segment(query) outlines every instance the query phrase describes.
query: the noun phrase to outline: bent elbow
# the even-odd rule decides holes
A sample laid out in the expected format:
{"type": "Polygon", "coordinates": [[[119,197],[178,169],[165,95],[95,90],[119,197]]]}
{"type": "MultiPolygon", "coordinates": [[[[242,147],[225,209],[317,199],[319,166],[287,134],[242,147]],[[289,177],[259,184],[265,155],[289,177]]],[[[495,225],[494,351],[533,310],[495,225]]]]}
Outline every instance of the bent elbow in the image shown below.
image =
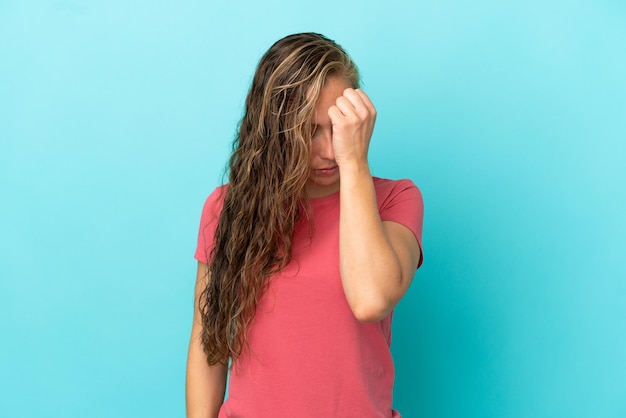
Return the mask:
{"type": "Polygon", "coordinates": [[[361,292],[354,292],[346,294],[350,308],[356,319],[361,322],[377,322],[387,317],[401,298],[403,293],[401,289],[400,283],[402,279],[399,273],[396,281],[392,276],[388,281],[387,286],[372,286],[359,289],[361,292]]]}
{"type": "Polygon", "coordinates": [[[388,303],[381,301],[376,302],[362,303],[358,305],[350,308],[352,311],[356,319],[360,322],[377,322],[383,319],[389,315],[393,309],[394,305],[390,303],[388,303]]]}

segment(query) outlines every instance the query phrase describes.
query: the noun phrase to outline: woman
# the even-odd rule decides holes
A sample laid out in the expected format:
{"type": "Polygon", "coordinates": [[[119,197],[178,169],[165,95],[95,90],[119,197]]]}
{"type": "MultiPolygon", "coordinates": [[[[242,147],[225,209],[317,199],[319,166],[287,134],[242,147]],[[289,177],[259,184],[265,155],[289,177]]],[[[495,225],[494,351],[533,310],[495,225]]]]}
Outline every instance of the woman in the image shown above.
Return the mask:
{"type": "Polygon", "coordinates": [[[392,409],[393,365],[389,349],[392,310],[406,291],[421,260],[422,197],[410,180],[392,181],[371,177],[367,159],[368,148],[377,112],[366,94],[360,88],[357,67],[339,45],[319,34],[306,33],[288,36],[276,42],[260,60],[249,92],[230,163],[229,184],[215,189],[204,205],[196,254],[198,262],[195,311],[187,365],[187,417],[324,417],[360,418],[401,416],[392,409]],[[229,360],[230,364],[229,397],[223,402],[229,360]]]}

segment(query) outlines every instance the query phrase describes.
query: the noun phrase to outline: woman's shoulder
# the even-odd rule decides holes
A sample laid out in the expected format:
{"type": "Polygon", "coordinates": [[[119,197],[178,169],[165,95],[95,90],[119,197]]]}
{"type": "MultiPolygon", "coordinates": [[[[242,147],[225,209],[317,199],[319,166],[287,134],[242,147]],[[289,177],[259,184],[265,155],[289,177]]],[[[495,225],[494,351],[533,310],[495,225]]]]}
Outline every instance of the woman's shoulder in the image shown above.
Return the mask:
{"type": "Polygon", "coordinates": [[[419,189],[412,180],[407,178],[395,180],[391,179],[377,177],[373,177],[374,185],[377,193],[389,193],[398,192],[407,189],[416,189],[419,193],[419,189]]]}
{"type": "Polygon", "coordinates": [[[206,199],[207,203],[211,202],[213,204],[220,202],[223,202],[225,196],[228,189],[228,184],[222,184],[224,185],[219,185],[210,193],[206,199]]]}
{"type": "Polygon", "coordinates": [[[411,179],[402,179],[396,180],[374,177],[373,179],[376,192],[379,209],[381,212],[389,209],[392,207],[398,207],[398,203],[403,206],[423,207],[423,201],[422,194],[420,190],[411,179]]]}
{"type": "Polygon", "coordinates": [[[204,221],[206,221],[209,219],[217,218],[222,209],[226,192],[228,188],[227,184],[216,187],[208,196],[205,200],[202,213],[204,221]]]}

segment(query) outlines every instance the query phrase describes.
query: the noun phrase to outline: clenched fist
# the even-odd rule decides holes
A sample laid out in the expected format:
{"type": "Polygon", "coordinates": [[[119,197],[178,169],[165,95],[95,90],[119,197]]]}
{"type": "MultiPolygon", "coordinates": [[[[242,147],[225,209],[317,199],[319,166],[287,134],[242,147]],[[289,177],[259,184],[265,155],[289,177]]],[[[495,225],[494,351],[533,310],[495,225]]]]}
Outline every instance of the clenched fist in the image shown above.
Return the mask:
{"type": "Polygon", "coordinates": [[[332,144],[336,163],[340,167],[345,164],[358,163],[367,163],[368,148],[374,127],[376,116],[376,110],[366,93],[359,89],[346,88],[341,96],[337,97],[335,104],[328,109],[328,113],[332,126],[332,144]]]}

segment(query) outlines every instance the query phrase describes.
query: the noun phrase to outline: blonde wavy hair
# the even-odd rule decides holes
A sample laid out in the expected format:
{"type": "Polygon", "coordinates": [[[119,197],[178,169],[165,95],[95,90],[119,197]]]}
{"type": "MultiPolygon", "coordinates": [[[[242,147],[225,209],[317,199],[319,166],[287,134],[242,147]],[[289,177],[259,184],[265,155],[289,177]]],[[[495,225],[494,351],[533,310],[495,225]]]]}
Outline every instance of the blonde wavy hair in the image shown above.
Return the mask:
{"type": "Polygon", "coordinates": [[[305,187],[309,176],[310,143],[312,134],[312,121],[320,92],[329,76],[341,77],[356,89],[359,85],[358,69],[346,52],[338,44],[322,35],[314,33],[302,33],[288,36],[276,42],[262,57],[256,70],[245,104],[245,113],[239,125],[229,164],[229,183],[216,229],[213,249],[208,256],[208,284],[198,297],[203,327],[202,342],[209,364],[227,364],[230,358],[234,363],[248,344],[248,330],[253,321],[258,301],[266,290],[270,277],[285,267],[291,261],[294,226],[302,217],[309,218],[305,187]]]}

